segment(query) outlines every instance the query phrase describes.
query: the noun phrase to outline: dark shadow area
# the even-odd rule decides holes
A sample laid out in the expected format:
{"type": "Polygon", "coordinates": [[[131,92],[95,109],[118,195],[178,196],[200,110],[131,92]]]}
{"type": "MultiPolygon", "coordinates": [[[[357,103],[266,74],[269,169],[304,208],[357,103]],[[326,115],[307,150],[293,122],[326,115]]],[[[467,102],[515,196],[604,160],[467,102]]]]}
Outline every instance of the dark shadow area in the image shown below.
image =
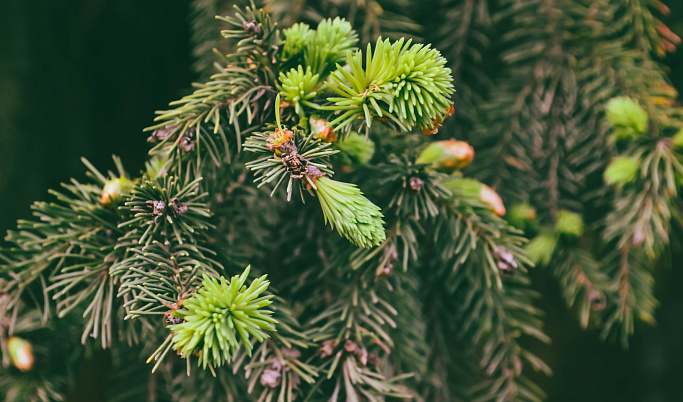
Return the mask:
{"type": "Polygon", "coordinates": [[[16,218],[28,217],[30,204],[36,200],[47,198],[47,190],[72,177],[82,178],[85,170],[79,158],[84,156],[100,169],[113,168],[111,154],[121,155],[126,167],[134,173],[142,168],[147,148],[142,130],[152,122],[154,110],[161,109],[189,88],[191,77],[187,3],[181,2],[147,1],[143,2],[94,0],[85,2],[54,2],[42,0],[6,1],[0,14],[0,185],[0,229],[4,232],[15,225],[16,218]]]}

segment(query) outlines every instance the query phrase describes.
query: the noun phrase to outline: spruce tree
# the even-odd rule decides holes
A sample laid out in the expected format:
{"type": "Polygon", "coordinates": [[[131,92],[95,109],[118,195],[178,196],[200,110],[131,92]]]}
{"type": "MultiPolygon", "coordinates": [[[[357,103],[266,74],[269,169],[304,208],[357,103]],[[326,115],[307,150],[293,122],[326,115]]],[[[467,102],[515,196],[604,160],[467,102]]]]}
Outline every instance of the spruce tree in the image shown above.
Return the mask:
{"type": "Polygon", "coordinates": [[[546,395],[527,375],[534,371],[550,375],[549,367],[531,351],[534,344],[551,341],[544,333],[542,304],[529,279],[529,269],[545,269],[556,277],[564,299],[583,327],[600,327],[604,340],[627,345],[637,319],[652,323],[654,308],[652,268],[667,250],[672,226],[680,223],[678,190],[683,180],[683,118],[676,94],[657,59],[681,42],[657,17],[668,12],[664,3],[650,0],[341,0],[268,0],[260,4],[226,0],[196,0],[193,4],[193,37],[199,82],[191,94],[172,102],[146,130],[150,149],[145,172],[129,173],[115,156],[111,172],[84,159],[86,174],[51,192],[52,200],[33,204],[33,220],[21,220],[0,251],[0,341],[4,366],[0,375],[0,394],[8,401],[62,401],[72,383],[76,361],[101,349],[110,350],[111,400],[205,401],[209,400],[308,401],[422,400],[539,401],[546,395]]]}

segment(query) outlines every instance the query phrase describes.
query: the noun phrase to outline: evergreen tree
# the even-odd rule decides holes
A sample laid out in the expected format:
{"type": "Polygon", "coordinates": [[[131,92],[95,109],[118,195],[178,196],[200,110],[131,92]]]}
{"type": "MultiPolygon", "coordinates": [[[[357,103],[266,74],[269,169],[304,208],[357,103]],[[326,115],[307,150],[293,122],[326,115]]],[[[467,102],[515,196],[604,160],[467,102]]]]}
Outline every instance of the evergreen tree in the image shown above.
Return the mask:
{"type": "Polygon", "coordinates": [[[529,282],[528,269],[546,269],[556,277],[567,305],[573,307],[582,326],[600,326],[604,339],[627,344],[636,320],[652,321],[655,306],[651,269],[667,249],[672,225],[680,223],[678,189],[683,181],[683,115],[658,58],[681,42],[656,16],[668,12],[664,4],[653,0],[372,0],[270,0],[258,5],[224,0],[196,0],[192,15],[198,74],[205,80],[191,94],[173,102],[146,130],[151,146],[145,172],[130,174],[115,157],[115,170],[104,173],[85,159],[86,178],[65,183],[50,201],[33,204],[34,220],[21,220],[0,252],[0,338],[4,367],[0,376],[0,394],[8,401],[62,401],[72,380],[75,361],[100,349],[111,349],[111,400],[205,401],[210,400],[306,401],[415,400],[538,401],[545,395],[527,374],[551,370],[528,346],[551,340],[543,333],[541,305],[529,282]]]}

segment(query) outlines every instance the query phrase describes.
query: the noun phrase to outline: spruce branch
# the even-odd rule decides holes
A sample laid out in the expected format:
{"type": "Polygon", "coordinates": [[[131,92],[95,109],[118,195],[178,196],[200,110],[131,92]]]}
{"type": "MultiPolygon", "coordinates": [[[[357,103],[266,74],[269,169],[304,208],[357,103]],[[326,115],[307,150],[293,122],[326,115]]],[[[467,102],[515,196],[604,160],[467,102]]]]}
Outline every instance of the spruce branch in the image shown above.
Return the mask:
{"type": "Polygon", "coordinates": [[[171,104],[176,108],[166,111],[161,111],[156,119],[159,123],[146,129],[147,132],[155,130],[150,140],[158,143],[149,153],[162,156],[173,155],[178,158],[187,153],[204,155],[212,165],[218,166],[230,160],[231,142],[227,137],[230,132],[221,122],[232,124],[236,140],[235,149],[239,149],[241,144],[240,116],[244,115],[246,124],[251,125],[252,121],[263,121],[271,112],[275,90],[273,81],[263,82],[259,80],[259,75],[251,67],[227,66],[213,76],[209,82],[199,85],[195,92],[171,104]]]}
{"type": "Polygon", "coordinates": [[[316,96],[315,88],[319,80],[319,74],[313,75],[310,66],[307,66],[305,72],[300,64],[297,69],[292,69],[285,74],[281,73],[280,78],[281,85],[277,86],[283,96],[285,101],[294,105],[295,111],[304,122],[306,118],[303,107],[304,105],[313,108],[317,106],[309,101],[316,96]]]}
{"type": "Polygon", "coordinates": [[[255,172],[257,185],[260,187],[270,183],[275,183],[271,195],[277,191],[280,185],[286,182],[287,200],[291,200],[292,194],[296,186],[303,200],[303,191],[308,190],[314,186],[315,180],[323,174],[333,174],[328,158],[336,152],[329,143],[317,138],[314,132],[306,134],[304,130],[295,127],[292,131],[281,127],[270,133],[255,133],[245,141],[245,149],[255,153],[268,155],[247,163],[246,167],[255,172]]]}
{"type": "Polygon", "coordinates": [[[317,26],[316,30],[310,30],[307,24],[296,24],[284,31],[285,43],[283,50],[283,56],[285,64],[292,65],[296,62],[312,69],[312,74],[325,77],[335,68],[336,64],[343,62],[346,51],[353,48],[358,40],[357,34],[346,20],[338,18],[332,19],[323,19],[317,26]]]}
{"type": "MultiPolygon", "coordinates": [[[[364,119],[368,128],[372,122],[371,111],[378,117],[385,117],[390,118],[400,126],[400,120],[390,113],[388,108],[391,103],[391,96],[388,92],[390,82],[394,77],[395,65],[391,63],[397,58],[398,54],[392,51],[399,46],[393,47],[388,39],[384,40],[378,40],[373,50],[369,43],[365,55],[365,68],[363,68],[363,52],[358,51],[354,54],[347,50],[346,62],[349,67],[349,71],[339,67],[330,75],[334,85],[329,88],[339,96],[327,98],[334,103],[334,110],[344,112],[329,123],[338,132],[345,128],[349,131],[356,119],[364,119]]],[[[401,128],[407,129],[407,125],[401,128]]]]}
{"type": "Polygon", "coordinates": [[[307,44],[309,44],[316,32],[310,28],[309,24],[301,23],[295,23],[290,27],[284,30],[283,29],[284,44],[282,50],[282,57],[286,62],[292,60],[297,61],[300,66],[304,63],[303,55],[307,44]]]}
{"type": "Polygon", "coordinates": [[[367,199],[355,185],[336,181],[325,177],[320,177],[316,183],[316,193],[321,206],[326,223],[330,222],[330,226],[357,246],[368,248],[381,244],[386,238],[383,226],[382,214],[380,208],[367,199]]]}
{"type": "MultiPolygon", "coordinates": [[[[241,124],[246,124],[253,129],[252,123],[262,124],[271,115],[276,89],[276,78],[279,74],[276,55],[280,44],[279,31],[268,14],[256,9],[252,0],[250,7],[236,8],[235,17],[219,17],[232,28],[221,32],[224,37],[236,42],[236,49],[206,84],[196,84],[198,89],[192,94],[172,103],[173,109],[159,112],[154,125],[144,130],[153,132],[150,141],[159,143],[149,152],[162,157],[172,155],[180,161],[188,152],[199,160],[206,159],[210,166],[220,167],[223,163],[229,163],[233,152],[241,150],[241,124]],[[232,141],[227,138],[230,131],[234,132],[236,145],[231,147],[232,141]],[[231,131],[222,122],[233,126],[231,131]]],[[[200,171],[195,176],[203,176],[200,171]]]]}
{"type": "Polygon", "coordinates": [[[580,325],[585,328],[589,326],[590,320],[602,311],[609,305],[615,305],[614,294],[614,284],[604,271],[602,265],[588,251],[576,246],[563,246],[557,254],[556,258],[549,264],[553,266],[553,272],[559,281],[565,301],[570,308],[576,306],[580,325]]]}
{"type": "Polygon", "coordinates": [[[234,54],[238,59],[242,56],[248,56],[251,60],[259,63],[263,68],[262,73],[267,74],[269,79],[274,80],[275,76],[272,68],[277,62],[276,54],[278,51],[280,43],[280,30],[276,28],[277,23],[272,21],[271,16],[262,9],[257,10],[254,1],[250,0],[250,5],[243,7],[234,6],[235,12],[233,16],[217,17],[218,19],[228,23],[232,29],[222,30],[221,33],[224,38],[231,39],[237,42],[234,54]]]}
{"type": "Polygon", "coordinates": [[[123,306],[127,314],[126,319],[132,319],[143,316],[156,315],[163,315],[165,323],[173,323],[179,321],[170,314],[182,305],[184,299],[194,294],[200,286],[203,275],[218,276],[224,271],[223,266],[213,259],[215,252],[194,244],[160,243],[156,241],[145,247],[134,247],[130,249],[131,256],[111,267],[110,274],[115,277],[121,277],[121,284],[118,296],[122,298],[124,302],[123,306]]]}
{"type": "Polygon", "coordinates": [[[138,244],[149,245],[155,239],[162,241],[171,237],[181,244],[193,238],[196,233],[213,227],[207,220],[211,216],[211,212],[204,201],[208,194],[200,191],[201,178],[190,181],[189,175],[185,175],[185,179],[171,175],[167,175],[161,179],[147,180],[137,186],[132,191],[130,199],[120,209],[133,218],[119,224],[119,228],[131,228],[127,238],[134,238],[138,244]]]}
{"type": "MultiPolygon", "coordinates": [[[[683,174],[683,163],[673,151],[669,139],[665,138],[628,151],[637,163],[637,177],[633,180],[620,179],[624,186],[617,194],[614,204],[614,210],[606,218],[606,224],[604,235],[607,241],[618,238],[619,247],[624,249],[629,242],[636,247],[642,246],[647,254],[652,257],[660,252],[662,247],[668,243],[669,223],[672,217],[674,207],[671,202],[677,193],[676,177],[683,174]]],[[[630,166],[612,166],[612,171],[606,170],[606,176],[611,172],[612,176],[630,169],[630,166]],[[616,168],[620,168],[617,173],[616,168]]],[[[631,173],[627,172],[630,179],[631,173]]]]}
{"type": "Polygon", "coordinates": [[[127,189],[120,185],[126,174],[119,160],[114,158],[118,170],[117,174],[109,172],[108,178],[83,159],[93,183],[84,184],[74,180],[69,184],[63,184],[65,192],[50,191],[58,199],[52,203],[40,202],[33,205],[34,215],[38,221],[19,221],[20,232],[9,232],[7,239],[16,246],[6,251],[9,257],[9,264],[3,267],[3,274],[8,276],[2,293],[10,295],[9,309],[16,307],[25,289],[31,292],[38,288],[43,295],[34,298],[44,311],[44,321],[48,318],[51,305],[49,299],[56,300],[56,309],[59,317],[63,317],[76,308],[87,303],[87,307],[81,313],[86,320],[81,342],[85,343],[89,337],[100,338],[103,349],[109,346],[112,340],[112,322],[116,314],[115,295],[119,284],[108,273],[110,266],[126,256],[125,250],[116,250],[116,243],[123,233],[116,226],[116,222],[124,217],[116,211],[116,205],[124,201],[127,195],[121,192],[127,189]]]}
{"type": "Polygon", "coordinates": [[[522,335],[547,343],[549,338],[540,330],[540,311],[532,306],[534,294],[528,290],[529,280],[525,275],[524,265],[529,263],[521,246],[523,239],[479,199],[456,186],[449,186],[452,181],[446,181],[445,185],[454,193],[443,205],[441,214],[433,230],[435,244],[442,238],[453,239],[446,248],[442,249],[436,270],[445,276],[437,276],[435,289],[457,299],[454,318],[458,324],[457,339],[469,343],[476,348],[480,366],[489,378],[468,391],[469,397],[484,400],[541,400],[543,392],[525,377],[523,370],[525,366],[548,373],[549,369],[542,360],[520,346],[516,339],[522,335]]]}
{"type": "Polygon", "coordinates": [[[656,7],[663,15],[669,12],[663,3],[656,1],[630,0],[626,2],[609,2],[602,12],[607,16],[619,16],[613,20],[607,31],[612,37],[617,37],[630,47],[634,48],[643,53],[663,56],[668,52],[672,52],[681,43],[681,39],[668,29],[652,12],[656,7]]]}
{"type": "Polygon", "coordinates": [[[382,177],[379,181],[379,185],[392,189],[393,196],[389,203],[389,208],[395,209],[397,215],[404,217],[411,217],[416,220],[436,217],[440,213],[439,200],[450,196],[450,191],[445,188],[441,182],[442,178],[440,174],[429,170],[429,165],[413,161],[406,157],[400,158],[391,154],[387,163],[380,166],[382,170],[382,177]]]}
{"type": "Polygon", "coordinates": [[[607,306],[602,336],[606,338],[619,339],[625,347],[628,343],[628,337],[633,333],[635,317],[650,323],[654,321],[653,311],[657,303],[653,295],[653,279],[646,263],[647,259],[652,260],[662,253],[669,240],[670,222],[676,210],[675,203],[678,187],[676,180],[683,174],[683,161],[675,149],[672,138],[666,135],[678,128],[667,126],[668,121],[659,114],[648,116],[634,100],[619,98],[610,102],[608,110],[608,118],[614,131],[613,136],[622,154],[613,160],[604,173],[606,182],[617,186],[612,208],[606,216],[602,233],[606,245],[616,247],[616,251],[609,253],[604,262],[610,275],[615,281],[614,303],[607,306]],[[648,118],[656,120],[648,125],[648,118]]]}
{"type": "Polygon", "coordinates": [[[451,106],[449,98],[454,91],[452,81],[451,68],[446,67],[447,62],[438,50],[432,49],[430,45],[415,44],[411,45],[409,40],[402,50],[396,62],[397,67],[392,87],[393,97],[389,112],[396,110],[400,112],[400,117],[407,122],[410,127],[415,126],[433,131],[436,125],[435,120],[443,117],[451,106]]]}
{"type": "MultiPolygon", "coordinates": [[[[54,307],[68,324],[86,326],[82,337],[97,336],[118,355],[125,346],[110,339],[113,328],[156,361],[149,383],[126,394],[187,401],[237,398],[286,401],[297,399],[541,400],[544,392],[527,376],[529,368],[548,372],[548,366],[527,348],[528,342],[548,342],[526,270],[536,261],[558,279],[565,302],[576,309],[581,324],[600,323],[604,337],[627,341],[637,318],[652,322],[655,305],[651,267],[668,245],[672,219],[679,219],[678,191],[683,175],[681,114],[674,91],[650,53],[670,48],[678,41],[647,9],[657,5],[644,0],[591,2],[527,0],[428,0],[411,16],[431,23],[424,33],[448,58],[435,49],[392,35],[417,28],[406,18],[395,18],[404,0],[314,1],[266,1],[267,9],[297,24],[281,32],[266,11],[251,5],[219,20],[227,24],[217,73],[159,116],[151,131],[151,158],[141,179],[133,180],[122,171],[105,175],[93,170],[91,183],[73,182],[57,194],[57,202],[35,204],[36,222],[22,221],[0,254],[0,343],[25,323],[47,322],[54,307]],[[289,201],[295,191],[318,197],[323,213],[272,196],[284,185],[289,201]],[[483,61],[500,50],[503,63],[496,71],[483,61]],[[187,377],[193,355],[215,378],[202,369],[187,377]],[[263,270],[248,287],[249,262],[263,270]],[[260,274],[268,273],[280,296],[265,295],[270,283],[260,274]],[[409,134],[415,127],[443,138],[409,134]],[[477,149],[476,161],[472,145],[450,138],[467,136],[477,149]],[[328,223],[350,242],[329,234],[328,223]]],[[[32,383],[7,376],[0,388],[58,397],[61,377],[32,383]]],[[[227,2],[200,0],[201,7],[224,11],[227,2]]],[[[114,381],[128,382],[140,372],[137,366],[114,381]]]]}
{"type": "Polygon", "coordinates": [[[379,369],[379,353],[388,354],[395,344],[386,330],[397,325],[393,319],[399,313],[379,296],[373,288],[362,289],[362,285],[356,284],[339,297],[336,302],[311,321],[309,325],[318,325],[312,340],[323,343],[319,352],[322,363],[319,369],[327,375],[320,381],[328,383],[332,390],[331,397],[340,398],[343,394],[349,400],[374,399],[383,396],[399,398],[410,398],[411,396],[404,387],[395,383],[408,377],[400,375],[392,378],[382,375],[379,369]]]}
{"type": "Polygon", "coordinates": [[[263,330],[274,331],[276,321],[271,318],[272,311],[262,309],[271,304],[271,296],[259,296],[267,289],[269,282],[263,276],[253,281],[248,288],[245,284],[250,270],[248,266],[241,275],[232,277],[229,283],[222,276],[219,280],[205,275],[200,290],[182,303],[183,308],[173,311],[172,316],[182,319],[181,323],[170,325],[173,346],[185,359],[198,352],[199,364],[204,367],[219,367],[231,361],[240,346],[236,334],[249,355],[253,348],[250,336],[261,342],[270,336],[263,330]]]}
{"type": "Polygon", "coordinates": [[[235,374],[242,369],[248,382],[248,393],[258,395],[259,400],[271,399],[286,402],[294,401],[298,396],[303,394],[315,383],[319,373],[317,367],[307,362],[306,354],[310,355],[313,344],[309,339],[309,335],[303,332],[299,323],[285,301],[276,297],[272,306],[274,315],[278,321],[277,327],[279,331],[271,333],[272,338],[263,342],[255,349],[253,354],[249,357],[247,351],[241,351],[232,367],[235,374]]]}
{"type": "Polygon", "coordinates": [[[624,248],[615,250],[607,254],[603,263],[608,269],[607,273],[611,278],[615,278],[616,292],[612,297],[616,302],[607,306],[603,314],[603,326],[601,334],[601,338],[620,342],[625,348],[628,344],[629,338],[634,332],[636,318],[652,324],[654,320],[654,310],[658,303],[654,296],[654,279],[641,253],[633,251],[629,245],[624,248]]]}
{"type": "Polygon", "coordinates": [[[510,45],[502,55],[511,75],[501,78],[491,93],[489,103],[481,107],[479,135],[473,142],[479,153],[474,165],[477,176],[499,188],[506,201],[529,202],[539,214],[530,235],[538,234],[528,246],[529,256],[547,266],[563,285],[567,304],[579,303],[581,323],[587,325],[591,309],[602,311],[604,332],[626,340],[632,328],[632,308],[643,307],[639,314],[648,321],[653,304],[649,273],[641,271],[639,251],[654,258],[668,242],[668,228],[673,210],[667,194],[674,194],[669,184],[679,167],[668,143],[679,110],[674,105],[675,94],[650,54],[651,44],[659,40],[655,21],[649,11],[633,13],[637,7],[648,7],[641,2],[609,2],[601,6],[566,2],[549,3],[527,0],[524,8],[505,1],[494,21],[506,32],[502,42],[510,45]],[[608,211],[606,215],[591,217],[584,240],[572,240],[558,231],[562,210],[591,211],[608,211]],[[589,191],[604,168],[605,181],[617,187],[613,192],[605,188],[589,191]],[[596,256],[617,246],[626,257],[611,256],[595,262],[596,256]],[[540,18],[546,22],[530,27],[524,20],[540,18]],[[589,41],[600,45],[587,49],[583,44],[589,41]],[[658,177],[657,184],[646,179],[650,175],[658,177]],[[606,166],[611,154],[614,162],[606,166]],[[589,245],[601,238],[600,244],[589,245]]]}
{"type": "Polygon", "coordinates": [[[339,96],[327,98],[335,104],[324,108],[342,113],[329,123],[337,132],[343,129],[348,132],[357,119],[364,119],[367,127],[371,126],[373,117],[388,119],[404,131],[408,131],[415,126],[432,131],[440,124],[450,107],[449,96],[454,92],[450,68],[445,67],[446,61],[438,51],[426,46],[401,39],[393,43],[379,38],[373,50],[369,44],[365,53],[365,67],[363,67],[363,53],[358,51],[354,54],[348,51],[346,59],[349,71],[339,67],[330,75],[334,84],[329,88],[339,96]]]}

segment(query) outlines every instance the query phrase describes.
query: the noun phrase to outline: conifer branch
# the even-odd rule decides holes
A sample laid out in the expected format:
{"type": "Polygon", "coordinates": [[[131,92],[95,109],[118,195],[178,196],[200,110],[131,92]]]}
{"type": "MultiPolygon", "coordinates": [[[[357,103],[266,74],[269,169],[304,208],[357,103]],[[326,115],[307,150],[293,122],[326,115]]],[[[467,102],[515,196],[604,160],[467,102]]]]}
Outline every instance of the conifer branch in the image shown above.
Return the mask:
{"type": "MultiPolygon", "coordinates": [[[[397,18],[402,0],[352,1],[267,1],[267,9],[257,9],[254,3],[218,20],[226,24],[215,74],[160,114],[148,131],[153,144],[145,173],[129,178],[116,158],[117,173],[102,174],[87,162],[89,181],[67,183],[51,203],[35,203],[33,221],[21,221],[0,253],[0,346],[4,364],[31,371],[32,331],[83,327],[82,341],[99,336],[103,348],[112,348],[118,383],[145,379],[124,396],[195,401],[214,399],[295,400],[543,400],[543,391],[527,376],[529,369],[549,372],[547,365],[527,348],[528,342],[548,342],[527,272],[535,261],[558,279],[565,302],[576,309],[582,325],[601,324],[603,337],[627,342],[637,317],[651,322],[656,304],[649,265],[667,248],[671,222],[679,211],[678,190],[683,172],[683,120],[675,93],[651,53],[670,49],[679,40],[654,17],[644,0],[588,2],[527,0],[430,0],[410,17],[442,26],[422,32],[449,56],[408,36],[420,29],[409,18],[397,18]],[[501,50],[502,66],[495,72],[483,60],[501,50]],[[323,212],[292,199],[296,191],[303,202],[316,196],[323,212]],[[281,31],[273,20],[282,17],[291,26],[281,31]],[[151,375],[140,352],[154,362],[151,375]],[[475,148],[451,136],[471,138],[475,148]],[[189,371],[196,359],[205,370],[189,371]],[[274,196],[284,186],[287,197],[274,196]],[[139,363],[125,368],[128,358],[139,363]]],[[[0,391],[62,397],[64,374],[22,378],[2,375],[0,391]]],[[[206,13],[224,9],[232,1],[197,0],[194,28],[203,72],[209,63],[206,13]]]]}

